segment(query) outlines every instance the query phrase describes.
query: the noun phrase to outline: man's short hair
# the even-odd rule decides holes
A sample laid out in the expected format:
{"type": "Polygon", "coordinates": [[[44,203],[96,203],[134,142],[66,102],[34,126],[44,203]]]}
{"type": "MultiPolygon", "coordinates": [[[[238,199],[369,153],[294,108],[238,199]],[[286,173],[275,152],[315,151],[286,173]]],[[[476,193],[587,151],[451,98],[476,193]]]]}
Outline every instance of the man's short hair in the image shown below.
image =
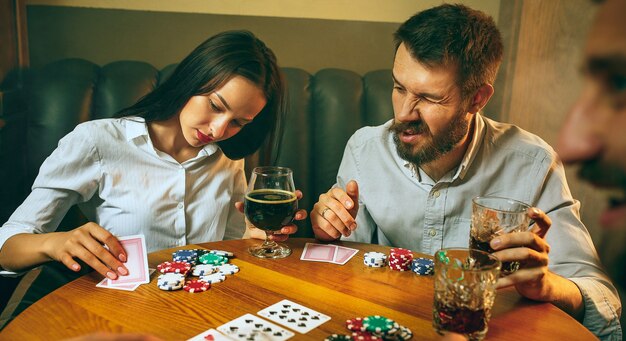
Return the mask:
{"type": "Polygon", "coordinates": [[[400,26],[394,35],[396,50],[403,42],[413,58],[427,67],[452,66],[458,66],[458,72],[457,79],[461,88],[461,93],[464,99],[471,95],[483,84],[493,84],[502,59],[503,49],[502,39],[493,18],[484,13],[459,4],[445,4],[417,13],[400,26]]]}

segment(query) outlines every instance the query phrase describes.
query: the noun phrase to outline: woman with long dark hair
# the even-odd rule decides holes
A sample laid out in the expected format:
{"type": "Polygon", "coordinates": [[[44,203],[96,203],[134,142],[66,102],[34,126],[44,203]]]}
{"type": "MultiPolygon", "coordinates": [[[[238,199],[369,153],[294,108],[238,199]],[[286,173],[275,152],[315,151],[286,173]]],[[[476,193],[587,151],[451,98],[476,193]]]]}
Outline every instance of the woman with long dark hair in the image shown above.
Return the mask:
{"type": "MultiPolygon", "coordinates": [[[[111,280],[127,274],[125,253],[116,237],[144,234],[148,252],[195,243],[247,236],[264,239],[263,231],[246,227],[243,216],[234,204],[243,200],[246,184],[243,157],[255,152],[265,143],[271,146],[264,150],[276,150],[283,108],[285,88],[274,54],[263,42],[247,31],[230,31],[215,35],[201,44],[182,61],[168,79],[134,105],[121,111],[116,118],[90,121],[79,125],[59,142],[59,146],[43,164],[29,196],[0,230],[0,268],[11,271],[22,271],[49,261],[59,261],[74,272],[81,269],[80,260],[111,280]],[[70,207],[76,203],[90,222],[67,232],[54,232],[70,207]]],[[[282,229],[283,238],[297,230],[294,224],[282,229]]],[[[295,219],[304,219],[307,213],[301,209],[295,219]]]]}

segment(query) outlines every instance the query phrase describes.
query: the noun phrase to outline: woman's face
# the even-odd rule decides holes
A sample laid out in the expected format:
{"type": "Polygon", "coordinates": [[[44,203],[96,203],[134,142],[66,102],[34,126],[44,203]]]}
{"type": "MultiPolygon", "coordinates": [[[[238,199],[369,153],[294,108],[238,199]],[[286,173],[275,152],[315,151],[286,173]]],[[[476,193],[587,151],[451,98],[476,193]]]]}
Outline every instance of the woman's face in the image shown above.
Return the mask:
{"type": "Polygon", "coordinates": [[[241,76],[234,76],[214,91],[206,95],[199,95],[191,97],[179,114],[179,120],[185,140],[193,147],[200,147],[207,144],[225,140],[237,134],[244,126],[252,121],[264,107],[267,102],[262,90],[256,84],[241,76]]]}

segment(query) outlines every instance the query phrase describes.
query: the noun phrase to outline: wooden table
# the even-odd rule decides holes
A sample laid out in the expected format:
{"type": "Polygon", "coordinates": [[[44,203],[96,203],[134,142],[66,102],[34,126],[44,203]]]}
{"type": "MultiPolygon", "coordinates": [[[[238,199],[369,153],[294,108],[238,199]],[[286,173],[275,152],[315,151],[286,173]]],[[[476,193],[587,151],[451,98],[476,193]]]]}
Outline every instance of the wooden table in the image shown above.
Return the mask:
{"type": "MultiPolygon", "coordinates": [[[[311,239],[292,239],[287,242],[293,250],[293,254],[287,258],[275,260],[259,259],[249,255],[245,250],[258,240],[237,240],[191,245],[184,248],[199,247],[232,251],[236,255],[230,262],[239,266],[242,271],[213,286],[206,292],[193,294],[183,291],[168,292],[159,290],[156,284],[157,273],[153,273],[151,282],[132,292],[100,288],[94,286],[103,278],[98,273],[90,273],[60,288],[34,304],[12,321],[0,334],[1,340],[23,340],[37,339],[56,340],[101,331],[150,333],[167,340],[184,340],[210,328],[214,328],[247,313],[255,314],[260,310],[284,299],[292,300],[330,316],[331,320],[306,334],[296,333],[294,340],[322,340],[331,333],[350,334],[345,327],[346,319],[359,316],[384,315],[411,329],[414,334],[413,340],[432,340],[438,337],[432,326],[433,282],[432,276],[418,276],[410,272],[399,272],[384,268],[368,268],[362,264],[363,252],[378,251],[388,253],[389,248],[376,245],[343,242],[337,244],[361,249],[346,265],[301,261],[300,258],[305,242],[316,242],[311,239]]],[[[579,323],[551,304],[529,301],[519,296],[514,289],[498,290],[487,339],[498,340],[571,340],[594,339],[593,335],[579,323]]],[[[149,254],[150,268],[171,258],[172,249],[149,254]]]]}

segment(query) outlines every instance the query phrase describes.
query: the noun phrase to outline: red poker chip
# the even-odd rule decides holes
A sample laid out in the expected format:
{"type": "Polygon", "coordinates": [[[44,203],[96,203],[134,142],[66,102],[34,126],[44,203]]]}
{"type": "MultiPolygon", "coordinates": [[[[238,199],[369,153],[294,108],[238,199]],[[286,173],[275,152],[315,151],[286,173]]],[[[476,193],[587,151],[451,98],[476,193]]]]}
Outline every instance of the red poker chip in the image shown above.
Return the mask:
{"type": "Polygon", "coordinates": [[[183,288],[186,291],[192,293],[202,292],[206,291],[211,287],[210,283],[199,280],[191,280],[186,282],[183,288]]]}
{"type": "Polygon", "coordinates": [[[191,264],[186,262],[179,261],[175,261],[173,262],[164,262],[160,264],[157,266],[157,270],[161,272],[162,273],[179,273],[185,275],[191,270],[191,264]]]}
{"type": "Polygon", "coordinates": [[[348,330],[356,332],[361,331],[365,331],[365,327],[363,325],[363,319],[360,317],[356,317],[351,319],[346,320],[346,327],[348,330]]]}
{"type": "Polygon", "coordinates": [[[372,334],[372,333],[365,331],[356,331],[352,333],[352,336],[353,340],[366,341],[375,341],[384,340],[378,336],[372,334]]]}
{"type": "Polygon", "coordinates": [[[392,255],[394,254],[399,255],[405,255],[412,254],[412,251],[404,248],[393,248],[389,250],[392,255]]]}

